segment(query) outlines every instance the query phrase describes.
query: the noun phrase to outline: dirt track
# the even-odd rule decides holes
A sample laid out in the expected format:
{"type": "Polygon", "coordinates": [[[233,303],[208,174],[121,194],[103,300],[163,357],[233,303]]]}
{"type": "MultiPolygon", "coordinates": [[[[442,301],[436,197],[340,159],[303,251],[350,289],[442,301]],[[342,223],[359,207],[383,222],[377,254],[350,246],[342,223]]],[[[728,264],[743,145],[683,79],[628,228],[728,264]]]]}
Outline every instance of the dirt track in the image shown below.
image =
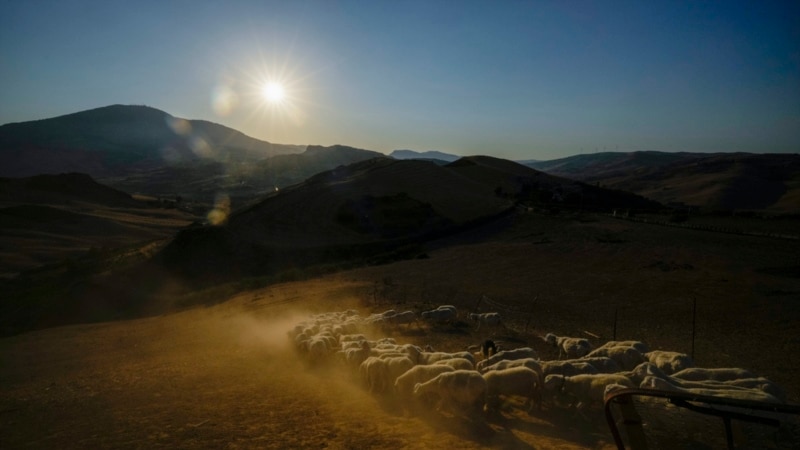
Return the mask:
{"type": "Polygon", "coordinates": [[[340,372],[307,369],[288,348],[285,331],[300,318],[298,307],[313,313],[326,293],[338,292],[336,304],[345,309],[358,301],[346,292],[363,292],[363,286],[323,282],[300,285],[285,285],[244,296],[214,308],[194,310],[175,315],[126,322],[58,328],[2,340],[0,444],[3,448],[304,448],[476,448],[485,446],[524,448],[577,448],[599,444],[595,435],[555,429],[551,424],[531,417],[522,421],[513,410],[489,424],[451,416],[407,417],[393,409],[393,404],[370,396],[340,372]]]}

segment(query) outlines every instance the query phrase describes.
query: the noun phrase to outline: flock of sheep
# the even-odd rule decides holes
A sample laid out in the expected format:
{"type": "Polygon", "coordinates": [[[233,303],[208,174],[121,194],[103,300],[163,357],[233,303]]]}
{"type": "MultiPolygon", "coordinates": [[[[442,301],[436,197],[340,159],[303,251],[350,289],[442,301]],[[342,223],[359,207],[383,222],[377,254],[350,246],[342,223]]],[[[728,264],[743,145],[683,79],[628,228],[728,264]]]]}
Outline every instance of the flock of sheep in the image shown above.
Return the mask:
{"type": "MultiPolygon", "coordinates": [[[[408,412],[421,407],[434,407],[456,413],[476,413],[496,409],[501,399],[521,396],[527,411],[548,406],[583,410],[602,406],[607,393],[613,389],[637,387],[785,404],[787,396],[780,387],[771,381],[740,368],[697,368],[687,354],[649,349],[645,343],[637,341],[612,341],[595,348],[587,339],[545,335],[542,340],[558,349],[558,360],[542,360],[533,348],[500,349],[491,339],[460,352],[443,352],[410,344],[400,344],[391,338],[371,340],[365,335],[376,326],[385,331],[422,322],[437,324],[455,321],[459,313],[454,306],[445,305],[423,313],[388,311],[363,317],[353,310],[315,315],[295,325],[287,334],[293,345],[309,364],[338,364],[346,368],[371,394],[393,396],[408,412]]],[[[499,313],[469,314],[481,326],[500,326],[502,322],[499,313]]]]}

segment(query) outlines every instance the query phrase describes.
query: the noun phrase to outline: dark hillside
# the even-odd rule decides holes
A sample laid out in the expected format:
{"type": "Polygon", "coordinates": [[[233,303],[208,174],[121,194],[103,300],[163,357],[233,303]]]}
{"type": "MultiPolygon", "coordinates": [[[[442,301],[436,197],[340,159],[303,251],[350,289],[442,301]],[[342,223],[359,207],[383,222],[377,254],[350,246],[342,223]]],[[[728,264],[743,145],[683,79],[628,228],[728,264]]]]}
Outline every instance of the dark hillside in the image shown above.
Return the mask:
{"type": "Polygon", "coordinates": [[[129,194],[98,183],[87,174],[75,173],[53,175],[39,175],[26,178],[0,178],[0,203],[53,203],[58,204],[72,201],[93,203],[111,206],[141,206],[140,202],[135,201],[129,194]]]}
{"type": "Polygon", "coordinates": [[[266,272],[292,266],[368,257],[443,234],[476,221],[503,213],[513,206],[513,202],[495,195],[491,188],[432,163],[420,161],[397,161],[386,158],[378,158],[320,173],[303,183],[275,193],[256,205],[232,214],[225,225],[184,230],[161,254],[166,265],[180,272],[192,273],[209,271],[222,276],[227,269],[246,273],[266,272]]]}
{"type": "Polygon", "coordinates": [[[701,208],[708,211],[723,210],[760,210],[776,213],[797,213],[800,209],[800,154],[695,153],[634,152],[630,153],[605,153],[590,155],[579,155],[558,160],[538,162],[528,165],[553,174],[634,193],[667,204],[682,204],[701,208]]]}
{"type": "Polygon", "coordinates": [[[173,164],[192,163],[203,160],[224,161],[260,160],[276,154],[301,152],[305,147],[278,145],[248,137],[237,131],[212,122],[184,120],[157,109],[145,106],[113,105],[42,120],[0,125],[0,176],[27,176],[45,173],[84,172],[96,177],[127,174],[133,171],[173,164]]]}

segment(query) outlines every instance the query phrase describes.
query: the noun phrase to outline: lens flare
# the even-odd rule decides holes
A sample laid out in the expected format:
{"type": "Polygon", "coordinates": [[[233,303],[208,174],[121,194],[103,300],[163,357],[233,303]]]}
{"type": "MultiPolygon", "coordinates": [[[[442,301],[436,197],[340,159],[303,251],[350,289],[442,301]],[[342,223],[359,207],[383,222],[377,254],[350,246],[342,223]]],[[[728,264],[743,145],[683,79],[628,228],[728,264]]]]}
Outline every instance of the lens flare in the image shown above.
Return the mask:
{"type": "Polygon", "coordinates": [[[231,204],[229,196],[222,194],[217,194],[215,201],[215,206],[207,215],[208,222],[214,226],[222,225],[226,222],[231,209],[231,204]]]}
{"type": "Polygon", "coordinates": [[[237,94],[233,88],[225,84],[221,84],[213,89],[211,97],[212,108],[216,114],[223,117],[231,114],[238,104],[239,99],[237,94]]]}

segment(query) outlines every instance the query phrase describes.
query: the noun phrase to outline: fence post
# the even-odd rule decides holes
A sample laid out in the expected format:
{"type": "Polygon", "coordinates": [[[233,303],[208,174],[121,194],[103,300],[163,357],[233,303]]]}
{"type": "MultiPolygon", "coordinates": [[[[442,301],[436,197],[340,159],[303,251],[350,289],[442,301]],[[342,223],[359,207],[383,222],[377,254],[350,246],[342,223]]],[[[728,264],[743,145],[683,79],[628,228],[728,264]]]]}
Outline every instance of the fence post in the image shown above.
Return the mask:
{"type": "Polygon", "coordinates": [[[693,362],[695,359],[695,349],[696,327],[696,297],[693,297],[693,303],[692,326],[692,332],[691,351],[691,355],[693,362]]]}

